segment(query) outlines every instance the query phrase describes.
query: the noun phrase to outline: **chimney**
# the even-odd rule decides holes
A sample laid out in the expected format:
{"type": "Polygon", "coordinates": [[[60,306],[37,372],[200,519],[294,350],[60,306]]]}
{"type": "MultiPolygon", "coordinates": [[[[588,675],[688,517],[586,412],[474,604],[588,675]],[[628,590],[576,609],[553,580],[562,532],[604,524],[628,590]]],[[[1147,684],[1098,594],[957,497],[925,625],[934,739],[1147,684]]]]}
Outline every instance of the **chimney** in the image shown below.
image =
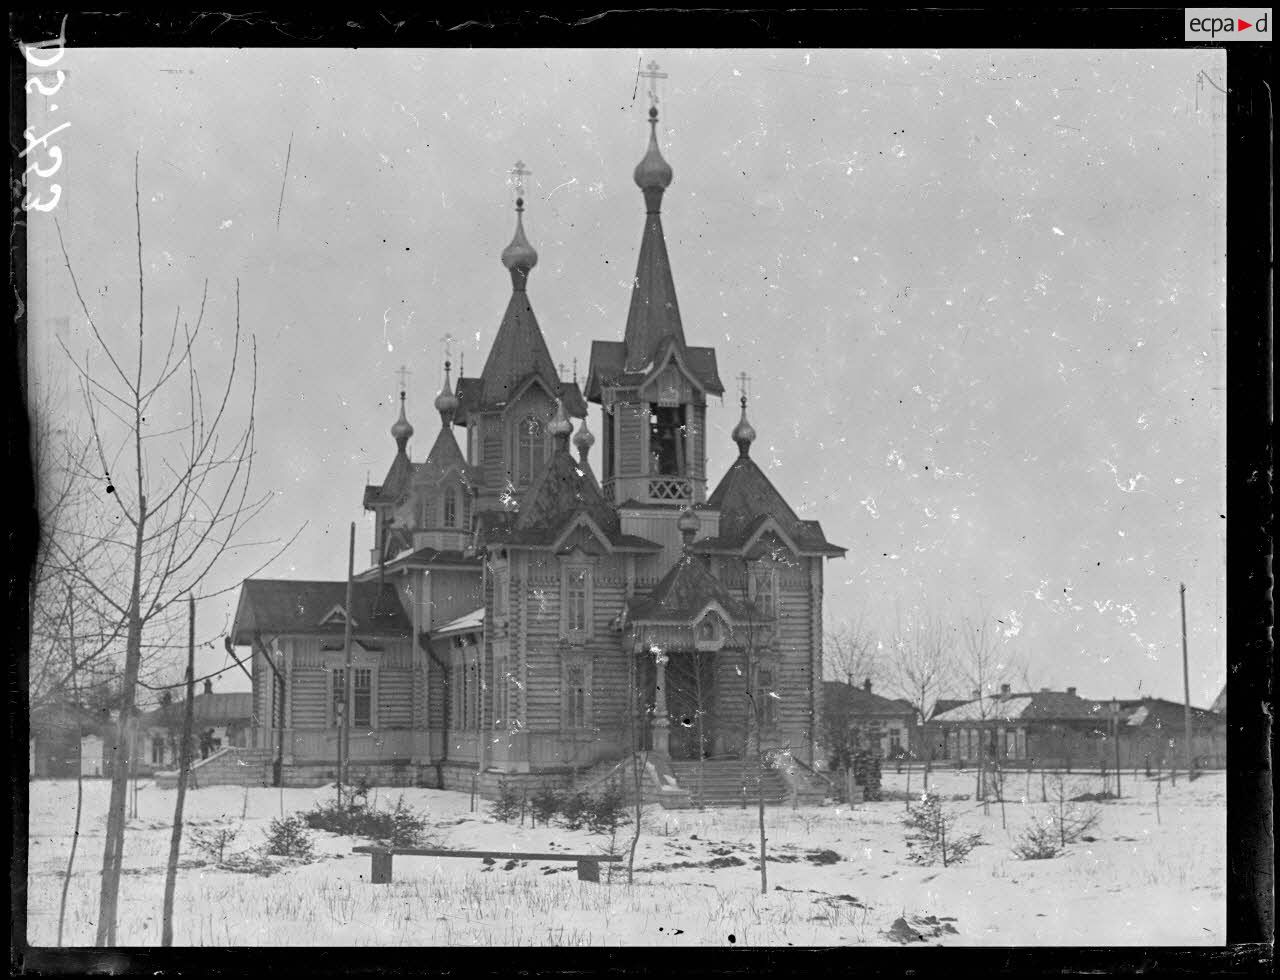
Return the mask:
{"type": "Polygon", "coordinates": [[[212,695],[213,691],[212,685],[212,681],[210,678],[206,678],[204,682],[204,693],[207,695],[212,695]]]}
{"type": "Polygon", "coordinates": [[[1005,683],[1001,685],[1001,697],[1006,698],[1010,696],[1011,691],[1011,687],[1009,683],[1005,683]]]}
{"type": "Polygon", "coordinates": [[[1066,688],[1066,694],[1073,697],[1077,696],[1077,688],[1073,686],[1066,688]]]}

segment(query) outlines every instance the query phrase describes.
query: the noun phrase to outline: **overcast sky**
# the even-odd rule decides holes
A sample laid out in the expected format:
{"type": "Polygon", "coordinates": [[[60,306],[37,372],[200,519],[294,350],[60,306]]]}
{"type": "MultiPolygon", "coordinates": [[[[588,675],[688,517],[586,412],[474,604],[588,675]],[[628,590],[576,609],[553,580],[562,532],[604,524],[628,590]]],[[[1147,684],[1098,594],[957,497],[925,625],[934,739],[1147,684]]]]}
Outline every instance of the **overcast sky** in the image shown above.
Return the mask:
{"type": "MultiPolygon", "coordinates": [[[[1037,687],[1077,685],[1085,697],[1182,696],[1177,583],[1187,582],[1192,701],[1208,704],[1224,682],[1225,220],[1224,52],[1217,50],[1153,51],[68,50],[59,96],[31,99],[32,124],[71,122],[55,139],[64,153],[58,214],[89,302],[111,336],[123,340],[136,315],[131,168],[140,151],[148,309],[160,337],[178,304],[192,311],[208,277],[210,341],[199,358],[209,384],[224,372],[236,277],[259,360],[257,488],[276,494],[258,537],[304,532],[265,576],[343,579],[349,522],[357,521],[357,564],[367,558],[373,526],[360,507],[364,483],[380,481],[392,458],[396,367],[407,364],[415,462],[434,440],[443,338],[450,333],[470,375],[479,372],[511,289],[498,257],[514,228],[508,171],[518,158],[528,166],[526,229],[541,258],[528,289],[553,357],[585,375],[591,339],[621,340],[644,215],[631,174],[648,138],[638,61],[661,63],[662,150],[676,173],[662,215],[688,343],[715,346],[728,395],[709,409],[709,490],[732,460],[737,373],[749,373],[755,457],[794,507],[850,552],[828,564],[826,625],[857,618],[887,636],[898,613],[924,608],[954,621],[986,611],[1037,687]]],[[[47,216],[30,212],[32,365],[39,382],[64,369],[47,341],[59,328],[77,350],[87,338],[47,216]]],[[[231,597],[203,604],[203,629],[221,631],[234,609],[231,597]]],[[[227,560],[218,585],[231,586],[262,560],[262,553],[227,560]]],[[[227,665],[221,648],[203,655],[200,672],[227,665]]],[[[239,672],[222,675],[217,690],[245,689],[239,672]]]]}

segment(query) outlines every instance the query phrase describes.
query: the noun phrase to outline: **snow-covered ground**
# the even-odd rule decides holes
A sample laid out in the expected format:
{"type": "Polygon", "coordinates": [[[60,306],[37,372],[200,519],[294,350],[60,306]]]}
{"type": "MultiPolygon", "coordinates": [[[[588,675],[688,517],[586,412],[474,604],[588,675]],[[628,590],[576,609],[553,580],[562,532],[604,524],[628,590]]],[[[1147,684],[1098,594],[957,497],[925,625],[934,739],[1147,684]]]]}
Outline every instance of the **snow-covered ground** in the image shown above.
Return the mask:
{"type": "MultiPolygon", "coordinates": [[[[391,885],[370,885],[368,855],[352,855],[353,838],[314,833],[320,860],[266,878],[199,865],[202,856],[185,839],[175,905],[176,945],[829,945],[920,942],[955,945],[1222,945],[1225,941],[1225,780],[1213,772],[1193,782],[1163,783],[1157,824],[1154,780],[1124,775],[1122,800],[1103,803],[1095,841],[1075,844],[1062,856],[1037,862],[1017,859],[1010,845],[1032,819],[1047,817],[1037,777],[1009,782],[1007,795],[1032,799],[1005,803],[1006,831],[997,802],[984,809],[969,798],[945,804],[962,814],[956,833],[981,832],[986,841],[961,865],[920,867],[907,859],[901,802],[767,810],[768,894],[760,894],[755,810],[646,811],[631,886],[624,872],[601,865],[602,883],[578,882],[573,862],[483,865],[479,860],[398,857],[391,885]]],[[[121,945],[159,945],[164,874],[175,793],[143,783],[126,838],[118,933],[121,945]]],[[[55,944],[60,893],[73,827],[75,790],[73,782],[39,781],[30,784],[28,939],[35,946],[55,944]]],[[[404,801],[429,813],[444,846],[462,849],[584,852],[608,850],[609,839],[589,832],[496,823],[481,800],[471,814],[468,794],[409,788],[404,801]]],[[[212,787],[188,792],[185,815],[191,824],[239,828],[233,852],[259,846],[271,818],[307,809],[334,791],[212,787]]],[[[87,780],[81,839],[69,894],[64,944],[93,943],[108,783],[87,780]]],[[[973,774],[943,772],[932,779],[944,798],[973,792],[973,774]]],[[[1068,783],[1080,793],[1100,790],[1098,776],[1071,776],[1068,783]]],[[[885,772],[885,789],[905,793],[907,775],[885,772]]],[[[377,802],[392,803],[403,791],[381,789],[377,802]]],[[[629,826],[614,846],[625,852],[629,826]]]]}

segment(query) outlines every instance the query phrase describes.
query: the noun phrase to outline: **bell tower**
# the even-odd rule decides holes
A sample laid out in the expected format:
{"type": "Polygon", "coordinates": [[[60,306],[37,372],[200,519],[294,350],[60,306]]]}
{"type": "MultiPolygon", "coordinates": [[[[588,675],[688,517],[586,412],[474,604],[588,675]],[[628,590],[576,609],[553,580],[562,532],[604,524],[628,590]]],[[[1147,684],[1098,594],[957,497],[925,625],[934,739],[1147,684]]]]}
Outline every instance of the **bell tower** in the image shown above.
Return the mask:
{"type": "Polygon", "coordinates": [[[674,178],[672,168],[663,157],[657,139],[658,110],[655,80],[666,77],[653,62],[642,75],[650,80],[649,139],[646,153],[634,171],[634,179],[644,197],[646,216],[623,341],[593,341],[585,394],[588,400],[601,405],[601,482],[607,500],[616,505],[637,504],[676,510],[706,501],[706,398],[723,393],[713,348],[690,347],[685,340],[661,219],[662,197],[674,178]]]}

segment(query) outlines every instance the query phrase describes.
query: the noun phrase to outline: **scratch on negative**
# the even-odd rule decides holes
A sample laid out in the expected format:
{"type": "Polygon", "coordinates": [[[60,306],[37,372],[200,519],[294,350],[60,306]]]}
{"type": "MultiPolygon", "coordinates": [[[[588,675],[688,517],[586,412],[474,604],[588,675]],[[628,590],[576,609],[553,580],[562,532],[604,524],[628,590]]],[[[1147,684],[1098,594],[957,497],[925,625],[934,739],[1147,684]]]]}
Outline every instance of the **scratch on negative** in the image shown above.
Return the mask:
{"type": "Polygon", "coordinates": [[[287,148],[286,159],[282,181],[282,185],[277,212],[277,216],[276,229],[279,229],[281,213],[287,180],[288,171],[291,157],[291,149],[293,134],[292,130],[291,132],[287,148]]]}

